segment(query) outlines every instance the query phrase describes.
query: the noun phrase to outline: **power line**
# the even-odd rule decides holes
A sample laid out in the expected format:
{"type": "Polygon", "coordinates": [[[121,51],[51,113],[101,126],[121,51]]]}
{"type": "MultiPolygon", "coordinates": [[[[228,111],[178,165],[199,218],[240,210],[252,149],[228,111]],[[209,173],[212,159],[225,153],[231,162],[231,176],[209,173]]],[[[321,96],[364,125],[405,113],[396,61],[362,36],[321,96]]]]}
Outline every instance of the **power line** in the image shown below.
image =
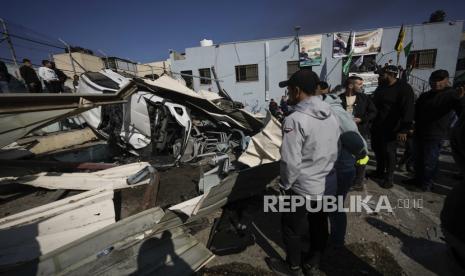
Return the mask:
{"type": "MultiPolygon", "coordinates": [[[[0,57],[0,60],[3,60],[9,62],[10,64],[14,64],[14,60],[10,58],[6,58],[0,57]]],[[[59,69],[59,70],[67,72],[71,72],[71,73],[74,71],[63,69],[59,69]]],[[[33,65],[37,67],[41,67],[42,65],[31,63],[33,65]]]]}
{"type": "Polygon", "coordinates": [[[0,33],[4,35],[8,35],[8,36],[23,40],[47,46],[59,49],[65,50],[65,48],[54,45],[48,43],[42,42],[28,38],[21,36],[13,34],[8,34],[2,31],[0,33]]]}

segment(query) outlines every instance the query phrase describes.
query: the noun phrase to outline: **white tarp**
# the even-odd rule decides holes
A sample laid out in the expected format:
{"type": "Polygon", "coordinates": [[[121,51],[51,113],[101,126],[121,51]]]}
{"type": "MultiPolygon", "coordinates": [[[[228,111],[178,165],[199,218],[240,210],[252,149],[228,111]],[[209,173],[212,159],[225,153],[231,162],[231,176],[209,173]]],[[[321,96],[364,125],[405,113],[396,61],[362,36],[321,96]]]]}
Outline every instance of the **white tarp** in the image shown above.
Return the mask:
{"type": "Polygon", "coordinates": [[[219,99],[222,99],[222,97],[218,95],[218,93],[213,92],[205,90],[199,90],[199,95],[200,95],[204,98],[211,101],[219,99]]]}
{"type": "Polygon", "coordinates": [[[11,264],[22,262],[34,259],[72,242],[82,237],[105,227],[115,222],[115,213],[113,201],[113,191],[101,189],[97,189],[89,191],[19,213],[0,219],[0,242],[2,246],[0,250],[0,265],[11,264]]]}
{"type": "Polygon", "coordinates": [[[110,189],[111,190],[132,187],[147,184],[150,182],[150,178],[145,179],[135,184],[131,185],[127,183],[128,176],[134,175],[150,165],[148,162],[140,162],[138,163],[133,163],[91,173],[78,172],[74,173],[52,173],[44,172],[36,174],[17,177],[6,177],[0,178],[0,185],[16,183],[49,189],[85,190],[92,190],[98,188],[110,189]]]}
{"type": "Polygon", "coordinates": [[[268,123],[263,130],[252,137],[245,152],[239,157],[238,161],[251,167],[273,162],[280,160],[280,149],[282,142],[282,134],[281,125],[279,121],[270,115],[271,118],[268,123]]]}

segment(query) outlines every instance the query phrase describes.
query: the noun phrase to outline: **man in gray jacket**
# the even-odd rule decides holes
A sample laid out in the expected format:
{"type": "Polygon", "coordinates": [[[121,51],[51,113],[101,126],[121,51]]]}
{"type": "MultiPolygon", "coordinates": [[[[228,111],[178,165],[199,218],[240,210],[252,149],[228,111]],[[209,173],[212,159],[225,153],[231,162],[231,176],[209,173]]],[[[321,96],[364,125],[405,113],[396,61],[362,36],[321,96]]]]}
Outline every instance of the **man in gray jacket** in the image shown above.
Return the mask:
{"type": "MultiPolygon", "coordinates": [[[[302,69],[292,75],[289,80],[280,83],[280,87],[288,87],[289,95],[289,104],[294,106],[293,111],[285,120],[283,124],[283,142],[281,148],[281,168],[280,172],[281,178],[280,184],[281,188],[287,195],[296,196],[303,196],[309,198],[312,209],[317,205],[317,201],[321,200],[321,196],[329,194],[335,195],[337,186],[334,165],[338,155],[338,143],[340,132],[338,121],[332,112],[330,105],[322,101],[315,93],[319,79],[313,71],[306,69],[302,69]]],[[[301,273],[301,267],[309,273],[317,269],[328,238],[328,216],[322,209],[317,212],[309,212],[305,206],[296,207],[295,212],[287,212],[282,215],[283,238],[287,255],[286,260],[288,267],[292,274],[297,275],[301,273]],[[310,232],[310,247],[308,251],[303,247],[302,236],[310,232]],[[302,252],[309,252],[308,257],[302,258],[302,252]]]]}

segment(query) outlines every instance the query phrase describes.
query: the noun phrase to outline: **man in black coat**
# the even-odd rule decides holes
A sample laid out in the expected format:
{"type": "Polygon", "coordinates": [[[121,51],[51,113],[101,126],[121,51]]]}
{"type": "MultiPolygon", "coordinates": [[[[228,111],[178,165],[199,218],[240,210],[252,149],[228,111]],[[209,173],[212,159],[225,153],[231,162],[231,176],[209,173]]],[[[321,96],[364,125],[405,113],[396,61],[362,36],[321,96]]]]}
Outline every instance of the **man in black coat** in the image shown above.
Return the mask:
{"type": "Polygon", "coordinates": [[[68,77],[63,71],[57,68],[55,62],[51,62],[51,70],[52,68],[55,72],[59,80],[62,93],[63,92],[65,92],[65,87],[64,85],[68,77]]]}
{"type": "Polygon", "coordinates": [[[379,85],[373,96],[373,101],[377,110],[377,115],[374,120],[371,128],[372,148],[375,154],[376,160],[376,171],[370,176],[376,179],[385,179],[380,186],[384,188],[391,188],[393,185],[393,178],[396,165],[396,159],[397,141],[405,143],[407,139],[407,133],[412,127],[414,116],[414,93],[412,88],[408,83],[397,80],[398,69],[396,66],[388,65],[380,71],[379,78],[379,85]]]}
{"type": "MultiPolygon", "coordinates": [[[[444,202],[443,209],[440,216],[441,220],[442,231],[446,242],[449,246],[454,254],[452,254],[461,265],[465,268],[465,219],[465,200],[463,200],[465,196],[465,177],[461,182],[456,184],[448,194],[444,202]]],[[[451,131],[450,139],[453,156],[457,166],[463,175],[465,175],[465,87],[465,83],[461,82],[454,85],[457,90],[454,92],[442,93],[437,96],[436,105],[441,109],[448,109],[452,108],[456,109],[458,119],[451,131]]]]}
{"type": "Polygon", "coordinates": [[[10,76],[8,72],[8,70],[4,62],[0,61],[0,93],[6,93],[10,92],[9,89],[10,76]]]}
{"type": "MultiPolygon", "coordinates": [[[[363,79],[357,76],[351,76],[346,81],[344,85],[345,89],[345,93],[341,94],[340,97],[342,101],[342,105],[344,109],[353,115],[356,124],[360,133],[366,140],[369,135],[369,127],[372,121],[376,116],[377,111],[375,106],[372,101],[367,95],[363,93],[363,79]]],[[[365,165],[356,165],[356,176],[353,185],[353,189],[358,191],[363,190],[363,181],[365,177],[365,165]]]]}
{"type": "Polygon", "coordinates": [[[24,65],[20,67],[20,74],[23,80],[24,80],[28,90],[31,93],[41,93],[42,91],[42,85],[34,69],[33,69],[31,61],[28,59],[23,59],[23,63],[24,65]]]}
{"type": "Polygon", "coordinates": [[[410,180],[409,184],[415,184],[417,188],[426,191],[431,189],[433,184],[433,179],[438,169],[438,161],[443,141],[447,139],[449,135],[451,124],[455,116],[454,112],[459,113],[461,112],[460,100],[461,96],[456,90],[450,87],[448,70],[436,70],[431,75],[429,79],[431,90],[422,94],[418,99],[415,105],[415,134],[414,138],[415,152],[415,179],[410,180]]]}

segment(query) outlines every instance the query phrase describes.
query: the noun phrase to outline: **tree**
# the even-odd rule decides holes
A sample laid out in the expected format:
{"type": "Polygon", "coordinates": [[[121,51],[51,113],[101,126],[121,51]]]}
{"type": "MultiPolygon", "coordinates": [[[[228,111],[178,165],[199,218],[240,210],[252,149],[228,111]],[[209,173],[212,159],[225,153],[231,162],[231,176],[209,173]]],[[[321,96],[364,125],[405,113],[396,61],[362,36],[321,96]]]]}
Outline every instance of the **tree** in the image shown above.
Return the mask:
{"type": "Polygon", "coordinates": [[[437,10],[431,14],[429,21],[429,23],[439,22],[443,22],[445,21],[446,13],[442,10],[437,10]]]}

